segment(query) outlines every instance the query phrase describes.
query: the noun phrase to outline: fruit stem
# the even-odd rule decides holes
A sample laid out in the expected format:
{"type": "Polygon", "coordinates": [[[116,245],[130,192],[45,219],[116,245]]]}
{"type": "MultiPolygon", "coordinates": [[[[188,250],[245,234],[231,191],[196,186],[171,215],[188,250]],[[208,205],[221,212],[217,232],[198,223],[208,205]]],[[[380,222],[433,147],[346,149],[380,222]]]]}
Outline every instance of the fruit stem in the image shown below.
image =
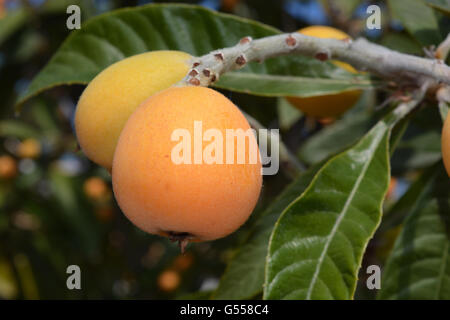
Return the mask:
{"type": "Polygon", "coordinates": [[[182,254],[186,253],[185,252],[185,249],[187,246],[189,242],[189,241],[192,237],[193,236],[189,233],[185,232],[178,232],[170,231],[168,232],[167,232],[169,240],[173,242],[177,242],[182,254]]]}

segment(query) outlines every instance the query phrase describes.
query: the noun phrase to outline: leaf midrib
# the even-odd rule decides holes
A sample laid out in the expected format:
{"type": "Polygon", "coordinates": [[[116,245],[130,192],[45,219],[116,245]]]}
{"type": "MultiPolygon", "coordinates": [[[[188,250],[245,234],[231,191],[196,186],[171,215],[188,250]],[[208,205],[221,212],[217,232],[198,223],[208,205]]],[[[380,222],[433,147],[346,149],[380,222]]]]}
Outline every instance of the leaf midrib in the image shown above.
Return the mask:
{"type": "Polygon", "coordinates": [[[449,243],[448,238],[447,241],[445,243],[444,254],[442,258],[443,262],[441,266],[441,267],[438,278],[438,286],[436,292],[436,300],[440,300],[439,299],[441,295],[442,284],[445,273],[445,270],[447,265],[448,259],[448,255],[449,243]]]}
{"type": "Polygon", "coordinates": [[[287,81],[291,82],[296,81],[300,82],[307,81],[311,81],[319,83],[328,84],[342,84],[361,85],[365,85],[369,86],[373,84],[373,81],[365,79],[357,78],[350,78],[352,77],[338,79],[336,78],[314,77],[306,77],[287,75],[279,75],[265,74],[246,72],[231,72],[227,74],[226,73],[226,77],[232,78],[255,79],[260,79],[264,78],[266,80],[287,81]]]}
{"type": "Polygon", "coordinates": [[[373,160],[375,147],[377,145],[380,143],[381,139],[384,135],[384,131],[383,134],[379,134],[376,139],[374,139],[369,149],[372,155],[369,161],[364,164],[363,169],[358,177],[356,182],[343,208],[340,213],[332,230],[328,237],[320,257],[317,264],[315,272],[311,280],[310,285],[307,291],[306,299],[309,300],[311,299],[311,295],[321,269],[322,265],[330,244],[334,237],[340,225],[344,218],[360,184],[368,169],[373,160]]]}

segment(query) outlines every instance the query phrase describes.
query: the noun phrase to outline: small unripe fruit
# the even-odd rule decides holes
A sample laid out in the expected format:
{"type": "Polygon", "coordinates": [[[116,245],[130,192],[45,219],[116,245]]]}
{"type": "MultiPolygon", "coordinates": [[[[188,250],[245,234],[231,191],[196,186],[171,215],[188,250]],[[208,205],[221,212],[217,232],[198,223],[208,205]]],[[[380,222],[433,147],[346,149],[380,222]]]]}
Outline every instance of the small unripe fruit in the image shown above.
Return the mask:
{"type": "Polygon", "coordinates": [[[2,155],[4,156],[0,156],[0,178],[3,179],[9,179],[14,177],[17,173],[17,167],[15,159],[10,156],[6,155],[2,155]]]}
{"type": "Polygon", "coordinates": [[[447,172],[450,178],[450,113],[449,113],[446,118],[443,128],[441,141],[442,143],[442,155],[444,164],[447,172]]]}
{"type": "Polygon", "coordinates": [[[101,178],[96,177],[92,177],[87,179],[84,183],[83,188],[86,195],[90,198],[94,200],[100,200],[105,199],[108,195],[109,191],[110,191],[107,185],[101,178]]]}
{"type": "Polygon", "coordinates": [[[40,154],[41,150],[41,146],[39,142],[35,139],[31,138],[27,139],[26,139],[19,144],[18,147],[17,151],[17,155],[22,158],[37,158],[40,154]]]}
{"type": "Polygon", "coordinates": [[[179,274],[175,271],[171,270],[166,270],[159,275],[157,280],[158,286],[161,290],[168,292],[175,291],[173,290],[177,289],[180,283],[180,278],[179,274]]]}
{"type": "MultiPolygon", "coordinates": [[[[226,97],[214,90],[205,87],[184,87],[170,88],[151,97],[131,116],[122,132],[115,153],[112,171],[113,189],[119,205],[124,213],[135,225],[149,233],[163,235],[179,241],[184,239],[196,241],[212,240],[223,237],[233,232],[245,222],[253,210],[259,197],[262,183],[260,155],[255,162],[249,161],[249,144],[254,143],[259,154],[255,136],[251,133],[245,144],[246,161],[243,163],[231,162],[215,163],[175,163],[172,158],[174,147],[181,143],[171,140],[174,131],[182,129],[190,134],[190,153],[194,159],[196,135],[194,121],[202,121],[203,134],[210,129],[214,129],[225,138],[227,129],[241,129],[245,131],[251,128],[238,108],[226,97]]],[[[231,156],[236,159],[237,145],[235,137],[231,156]]],[[[223,149],[223,158],[227,152],[224,138],[223,149]]],[[[211,142],[203,142],[205,151],[211,142]]]]}
{"type": "MultiPolygon", "coordinates": [[[[334,94],[301,98],[299,97],[287,97],[288,101],[295,107],[310,116],[321,118],[337,117],[349,109],[358,101],[361,94],[361,90],[352,90],[334,94]]],[[[337,29],[325,26],[309,26],[298,31],[298,32],[305,35],[321,38],[332,38],[340,40],[350,39],[350,36],[343,32],[337,29]]],[[[339,61],[332,60],[332,63],[341,68],[352,73],[357,73],[357,71],[349,64],[339,61]]],[[[320,52],[318,57],[321,57],[320,52]]]]}
{"type": "Polygon", "coordinates": [[[107,169],[111,169],[114,152],[121,130],[132,113],[143,101],[153,94],[169,87],[182,79],[187,73],[190,67],[188,63],[191,58],[189,54],[177,51],[154,51],[133,56],[120,61],[108,67],[95,77],[86,88],[80,98],[76,109],[75,122],[76,135],[81,148],[88,158],[107,169]]]}
{"type": "Polygon", "coordinates": [[[194,259],[193,255],[189,253],[185,253],[187,254],[184,254],[177,256],[173,263],[173,268],[178,271],[184,271],[190,268],[193,263],[194,259]]]}

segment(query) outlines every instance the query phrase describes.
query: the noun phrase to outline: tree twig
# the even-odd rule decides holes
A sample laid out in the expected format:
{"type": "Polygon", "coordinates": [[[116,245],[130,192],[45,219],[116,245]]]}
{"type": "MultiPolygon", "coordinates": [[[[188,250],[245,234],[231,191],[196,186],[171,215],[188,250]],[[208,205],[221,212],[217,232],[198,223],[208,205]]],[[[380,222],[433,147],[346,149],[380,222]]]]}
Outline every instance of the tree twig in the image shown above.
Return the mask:
{"type": "Polygon", "coordinates": [[[450,84],[450,67],[446,65],[439,59],[429,59],[401,53],[370,42],[363,38],[353,41],[349,39],[345,40],[325,39],[307,36],[299,33],[291,33],[272,36],[254,40],[249,37],[242,38],[236,46],[220,49],[194,59],[189,73],[178,85],[183,85],[208,86],[217,81],[221,75],[229,71],[241,68],[251,61],[263,61],[269,58],[285,55],[296,54],[310,56],[322,61],[334,59],[346,62],[350,64],[360,71],[368,71],[386,79],[393,80],[399,83],[413,84],[419,88],[425,81],[434,84],[444,83],[450,84]]]}
{"type": "Polygon", "coordinates": [[[394,111],[392,120],[395,124],[402,119],[413,110],[413,109],[417,107],[422,103],[431,84],[431,80],[424,82],[421,87],[415,90],[412,94],[411,98],[407,101],[405,101],[397,106],[394,111]]]}
{"type": "Polygon", "coordinates": [[[450,33],[449,33],[444,41],[440,44],[436,50],[435,54],[436,58],[444,61],[446,60],[450,51],[450,33]]]}
{"type": "Polygon", "coordinates": [[[445,121],[446,118],[449,112],[450,106],[450,86],[443,86],[437,90],[436,94],[437,102],[438,100],[438,105],[442,120],[445,121]]]}

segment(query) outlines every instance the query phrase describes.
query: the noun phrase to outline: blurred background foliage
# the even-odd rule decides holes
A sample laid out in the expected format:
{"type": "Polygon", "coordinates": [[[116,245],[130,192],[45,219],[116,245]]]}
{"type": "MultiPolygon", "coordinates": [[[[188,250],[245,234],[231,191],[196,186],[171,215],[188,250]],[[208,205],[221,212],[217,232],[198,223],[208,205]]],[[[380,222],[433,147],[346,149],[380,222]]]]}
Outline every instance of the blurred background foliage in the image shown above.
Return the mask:
{"type": "MultiPolygon", "coordinates": [[[[191,297],[185,295],[198,291],[207,293],[215,289],[235,247],[245,238],[248,227],[291,179],[282,173],[272,177],[265,177],[262,198],[253,216],[239,232],[219,241],[189,245],[186,255],[180,255],[178,247],[165,239],[143,233],[124,218],[113,198],[109,173],[87,160],[77,146],[73,128],[74,109],[83,86],[67,86],[55,88],[29,101],[20,114],[15,114],[14,102],[27,87],[33,77],[45,64],[71,31],[66,28],[67,6],[74,3],[81,7],[82,22],[94,16],[120,7],[141,5],[153,2],[163,3],[176,1],[74,0],[0,0],[0,299],[139,298],[149,299],[191,297]],[[66,287],[66,267],[73,264],[80,265],[82,272],[82,290],[69,291],[66,287]]],[[[333,25],[354,37],[363,36],[396,50],[412,54],[423,55],[422,44],[413,39],[384,1],[344,0],[188,0],[178,2],[198,4],[216,10],[254,19],[288,32],[313,24],[333,25]],[[377,3],[382,9],[382,30],[366,30],[366,7],[377,3]]],[[[285,143],[307,167],[319,162],[359,139],[379,117],[381,104],[392,92],[365,92],[357,106],[337,121],[326,119],[319,121],[303,116],[284,99],[264,98],[223,91],[227,96],[245,111],[269,128],[280,128],[285,143]]],[[[410,124],[393,157],[392,164],[393,176],[386,203],[387,209],[407,190],[411,180],[424,168],[440,159],[440,120],[437,108],[428,108],[410,124]]],[[[371,242],[364,264],[383,263],[400,228],[394,228],[371,242]]],[[[443,15],[438,17],[443,36],[450,30],[449,22],[443,15]]],[[[371,293],[360,287],[355,297],[369,298],[371,293]]]]}

